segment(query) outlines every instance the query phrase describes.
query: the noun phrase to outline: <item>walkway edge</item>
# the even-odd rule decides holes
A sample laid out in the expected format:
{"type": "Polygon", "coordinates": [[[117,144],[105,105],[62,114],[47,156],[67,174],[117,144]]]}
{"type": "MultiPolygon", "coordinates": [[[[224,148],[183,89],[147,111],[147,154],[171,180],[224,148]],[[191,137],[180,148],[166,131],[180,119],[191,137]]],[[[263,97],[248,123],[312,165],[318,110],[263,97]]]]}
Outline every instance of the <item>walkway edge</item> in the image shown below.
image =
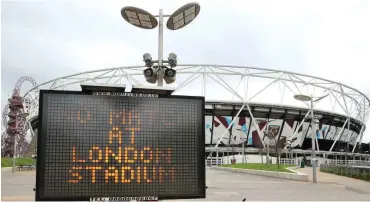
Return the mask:
{"type": "Polygon", "coordinates": [[[211,169],[221,170],[234,172],[250,174],[264,176],[277,178],[290,180],[297,181],[309,182],[308,176],[307,174],[301,173],[297,173],[296,171],[289,169],[290,170],[295,173],[276,172],[272,171],[254,170],[250,169],[246,169],[230,168],[216,166],[212,166],[211,169]]]}
{"type": "Polygon", "coordinates": [[[2,167],[1,170],[3,172],[5,172],[12,171],[12,167],[2,167]]]}

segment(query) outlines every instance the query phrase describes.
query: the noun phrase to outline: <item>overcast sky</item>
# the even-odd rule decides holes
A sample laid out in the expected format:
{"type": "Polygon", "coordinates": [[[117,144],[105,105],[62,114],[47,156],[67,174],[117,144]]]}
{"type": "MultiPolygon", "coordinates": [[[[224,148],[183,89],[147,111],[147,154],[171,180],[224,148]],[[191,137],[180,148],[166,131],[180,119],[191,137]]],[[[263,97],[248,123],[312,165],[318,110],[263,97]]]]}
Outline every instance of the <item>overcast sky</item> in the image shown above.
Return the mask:
{"type": "MultiPolygon", "coordinates": [[[[242,0],[238,1],[226,0],[218,0],[198,1],[202,7],[199,16],[186,28],[176,31],[165,30],[164,53],[176,52],[179,57],[179,63],[202,63],[243,65],[285,70],[318,76],[345,83],[358,89],[370,96],[370,84],[368,72],[370,67],[370,1],[342,0],[277,1],[273,0],[269,1],[262,0],[254,1],[242,0]]],[[[39,83],[61,76],[88,70],[128,65],[142,65],[142,53],[148,52],[154,55],[157,53],[157,30],[141,30],[125,22],[120,15],[120,9],[124,6],[136,6],[153,13],[157,13],[159,8],[163,8],[165,14],[170,14],[188,1],[161,1],[157,0],[139,1],[93,1],[62,1],[47,0],[43,1],[2,1],[1,29],[1,103],[3,107],[18,78],[22,76],[31,76],[39,83]]],[[[366,139],[370,142],[370,136],[368,131],[366,139]]]]}

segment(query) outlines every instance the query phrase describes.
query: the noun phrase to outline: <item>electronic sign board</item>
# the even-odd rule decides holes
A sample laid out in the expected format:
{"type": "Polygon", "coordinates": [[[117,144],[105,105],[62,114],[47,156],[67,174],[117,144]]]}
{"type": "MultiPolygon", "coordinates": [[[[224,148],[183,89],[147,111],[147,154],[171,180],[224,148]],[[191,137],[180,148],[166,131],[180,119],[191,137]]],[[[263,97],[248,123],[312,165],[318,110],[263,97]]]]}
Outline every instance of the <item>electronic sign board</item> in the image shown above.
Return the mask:
{"type": "Polygon", "coordinates": [[[204,97],[171,96],[148,94],[90,92],[58,91],[40,90],[39,119],[36,185],[36,200],[78,200],[82,201],[100,197],[157,197],[161,199],[205,198],[205,183],[204,116],[204,97]]]}

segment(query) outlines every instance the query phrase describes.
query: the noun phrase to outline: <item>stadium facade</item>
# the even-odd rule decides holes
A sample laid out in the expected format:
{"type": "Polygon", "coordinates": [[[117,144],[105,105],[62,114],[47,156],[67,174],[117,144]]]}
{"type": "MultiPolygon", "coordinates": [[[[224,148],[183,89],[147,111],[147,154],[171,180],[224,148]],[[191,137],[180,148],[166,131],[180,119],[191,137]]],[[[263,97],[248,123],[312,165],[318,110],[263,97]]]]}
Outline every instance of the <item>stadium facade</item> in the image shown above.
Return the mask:
{"type": "MultiPolygon", "coordinates": [[[[303,119],[308,112],[308,109],[278,105],[274,105],[251,103],[250,106],[253,118],[255,118],[259,129],[263,134],[262,138],[260,139],[257,129],[253,123],[249,112],[246,108],[236,118],[235,116],[242,103],[232,102],[226,102],[208,101],[206,104],[206,112],[205,137],[206,146],[215,146],[221,138],[220,146],[241,146],[244,142],[245,146],[261,148],[261,140],[272,142],[269,144],[274,144],[278,141],[286,142],[286,140],[291,140],[291,147],[297,149],[311,149],[311,140],[312,134],[311,119],[303,119]],[[224,133],[229,128],[225,135],[224,133]]],[[[356,143],[356,139],[361,132],[362,124],[358,120],[350,119],[350,130],[348,130],[348,124],[345,124],[347,118],[342,115],[316,110],[314,115],[318,117],[318,123],[313,124],[319,148],[318,150],[329,151],[335,140],[337,140],[332,150],[339,152],[348,150],[352,151],[356,143]]],[[[362,153],[369,150],[369,144],[362,143],[361,151],[355,150],[362,153]]]]}

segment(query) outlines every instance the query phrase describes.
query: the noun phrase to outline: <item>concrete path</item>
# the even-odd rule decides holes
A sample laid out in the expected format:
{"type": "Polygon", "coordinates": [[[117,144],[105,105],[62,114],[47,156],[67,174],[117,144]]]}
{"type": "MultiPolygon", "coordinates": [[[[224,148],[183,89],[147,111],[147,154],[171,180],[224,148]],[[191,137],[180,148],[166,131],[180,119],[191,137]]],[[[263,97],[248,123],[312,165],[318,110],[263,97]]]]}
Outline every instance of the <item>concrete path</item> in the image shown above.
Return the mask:
{"type": "MultiPolygon", "coordinates": [[[[365,181],[357,179],[341,176],[323,172],[322,171],[321,173],[319,168],[317,168],[317,181],[318,183],[329,184],[334,184],[339,185],[345,187],[345,189],[352,190],[366,194],[370,194],[370,182],[365,181]]],[[[309,181],[312,182],[312,180],[313,172],[312,167],[307,167],[305,168],[301,168],[295,169],[299,172],[307,174],[309,178],[309,181]]]]}
{"type": "Polygon", "coordinates": [[[4,201],[27,201],[31,200],[34,201],[34,193],[33,189],[35,186],[35,171],[19,171],[13,174],[11,171],[2,171],[1,174],[1,200],[4,201]]]}
{"type": "MultiPolygon", "coordinates": [[[[236,173],[211,169],[207,169],[207,184],[209,188],[207,190],[207,198],[199,201],[241,201],[244,197],[249,201],[257,200],[290,201],[327,201],[332,200],[336,201],[340,200],[353,201],[366,201],[370,200],[370,195],[357,190],[347,189],[342,185],[327,183],[321,183],[315,184],[308,182],[300,182],[240,173],[236,173]]],[[[2,172],[2,200],[34,200],[34,194],[33,189],[35,182],[35,171],[24,171],[13,174],[10,172],[2,172]]]]}

